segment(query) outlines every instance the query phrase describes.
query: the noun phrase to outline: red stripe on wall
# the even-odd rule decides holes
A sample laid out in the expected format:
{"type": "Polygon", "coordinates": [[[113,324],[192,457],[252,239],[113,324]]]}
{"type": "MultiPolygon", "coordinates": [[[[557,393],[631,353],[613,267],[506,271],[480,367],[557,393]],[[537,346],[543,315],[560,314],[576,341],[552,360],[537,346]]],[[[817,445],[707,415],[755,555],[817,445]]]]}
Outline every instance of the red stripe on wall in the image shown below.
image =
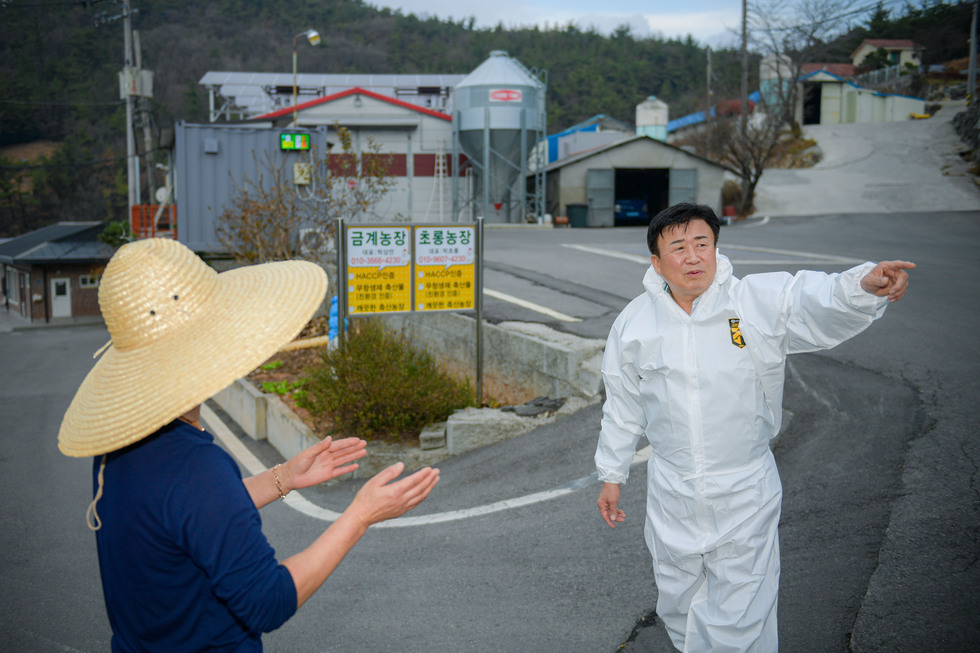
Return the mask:
{"type": "MultiPolygon", "coordinates": [[[[433,154],[414,154],[414,175],[417,177],[431,177],[435,176],[437,155],[433,154]]],[[[452,154],[445,154],[446,175],[451,173],[452,154]]],[[[467,161],[466,156],[460,155],[460,169],[464,168],[467,161]]],[[[461,170],[458,170],[459,176],[463,176],[461,170]]]]}
{"type": "MultiPolygon", "coordinates": [[[[387,175],[394,177],[407,177],[407,154],[364,154],[362,163],[366,171],[371,166],[387,167],[387,175]]],[[[355,154],[330,154],[328,158],[329,174],[342,177],[351,176],[357,176],[357,159],[355,154]]],[[[434,177],[436,170],[436,154],[414,154],[413,159],[413,173],[415,177],[434,177]]],[[[469,166],[467,158],[460,154],[459,176],[464,176],[465,170],[469,166]]],[[[445,154],[446,174],[450,174],[450,167],[452,160],[452,154],[445,154]]]]}

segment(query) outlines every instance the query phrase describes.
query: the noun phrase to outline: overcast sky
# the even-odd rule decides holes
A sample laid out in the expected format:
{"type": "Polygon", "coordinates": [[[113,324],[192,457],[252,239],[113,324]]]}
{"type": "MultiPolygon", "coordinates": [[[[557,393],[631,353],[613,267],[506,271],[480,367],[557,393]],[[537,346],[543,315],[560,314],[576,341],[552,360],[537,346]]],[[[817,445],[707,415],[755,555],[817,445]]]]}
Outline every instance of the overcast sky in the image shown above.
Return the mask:
{"type": "MultiPolygon", "coordinates": [[[[475,16],[477,28],[493,27],[502,22],[506,28],[523,26],[560,27],[574,21],[582,30],[592,26],[607,35],[620,25],[628,25],[635,37],[657,36],[683,39],[689,34],[702,44],[715,48],[739,46],[742,4],[741,0],[479,0],[367,0],[368,4],[400,10],[405,15],[413,13],[420,17],[435,16],[441,19],[464,20],[475,16]]],[[[894,17],[904,14],[906,4],[917,6],[928,0],[826,0],[828,6],[837,6],[852,25],[863,21],[870,10],[880,1],[894,17]]],[[[781,6],[780,15],[790,15],[794,0],[756,0],[764,5],[771,5],[775,2],[781,6]]]]}
{"type": "Polygon", "coordinates": [[[620,25],[627,24],[635,36],[658,36],[684,38],[689,34],[702,43],[715,47],[736,42],[741,18],[741,2],[736,0],[484,0],[477,2],[462,0],[368,0],[368,4],[402,10],[403,15],[413,13],[420,17],[429,16],[456,20],[476,17],[476,27],[492,27],[502,22],[505,27],[530,26],[562,26],[573,21],[583,29],[593,26],[599,31],[607,34],[620,25]]]}

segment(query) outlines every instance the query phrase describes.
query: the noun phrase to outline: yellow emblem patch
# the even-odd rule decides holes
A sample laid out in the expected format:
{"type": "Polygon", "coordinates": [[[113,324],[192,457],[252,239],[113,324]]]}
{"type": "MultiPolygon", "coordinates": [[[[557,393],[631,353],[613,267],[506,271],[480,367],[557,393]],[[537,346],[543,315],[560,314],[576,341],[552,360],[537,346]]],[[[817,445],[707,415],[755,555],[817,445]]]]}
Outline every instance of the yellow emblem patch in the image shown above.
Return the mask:
{"type": "Polygon", "coordinates": [[[740,348],[744,348],[746,345],[744,338],[739,327],[740,319],[736,318],[729,319],[731,338],[732,344],[740,348]]]}

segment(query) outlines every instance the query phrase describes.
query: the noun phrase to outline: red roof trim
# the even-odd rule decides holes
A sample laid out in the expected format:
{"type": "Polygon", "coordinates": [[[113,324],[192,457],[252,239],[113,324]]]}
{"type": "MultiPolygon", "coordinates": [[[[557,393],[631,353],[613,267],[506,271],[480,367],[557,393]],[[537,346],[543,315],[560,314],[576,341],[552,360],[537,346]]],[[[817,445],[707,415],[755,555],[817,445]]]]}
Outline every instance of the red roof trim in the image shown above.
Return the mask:
{"type": "MultiPolygon", "coordinates": [[[[418,112],[428,116],[448,121],[452,120],[451,116],[439,111],[433,110],[387,96],[359,87],[353,88],[330,95],[318,98],[296,105],[295,110],[300,111],[316,106],[354,95],[362,95],[400,107],[418,112]]],[[[253,120],[263,120],[281,117],[293,113],[295,107],[288,107],[253,118],[253,120]]]]}
{"type": "Polygon", "coordinates": [[[801,74],[809,74],[814,72],[825,71],[833,75],[844,77],[855,75],[855,66],[850,63],[809,63],[801,65],[801,74]]]}

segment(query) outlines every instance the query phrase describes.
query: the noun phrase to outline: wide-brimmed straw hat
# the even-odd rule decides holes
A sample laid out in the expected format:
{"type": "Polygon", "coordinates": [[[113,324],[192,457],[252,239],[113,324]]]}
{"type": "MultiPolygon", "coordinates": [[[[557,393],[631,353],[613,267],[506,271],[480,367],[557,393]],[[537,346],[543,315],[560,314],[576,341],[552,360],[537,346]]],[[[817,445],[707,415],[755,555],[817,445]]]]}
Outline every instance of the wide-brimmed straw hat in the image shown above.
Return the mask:
{"type": "Polygon", "coordinates": [[[65,415],[59,433],[59,448],[65,455],[79,457],[105,454],[141,440],[217,393],[258,366],[298,335],[322,302],[327,288],[326,274],[317,264],[301,261],[264,263],[217,273],[184,245],[169,239],[147,239],[123,245],[110,260],[100,281],[99,304],[111,337],[111,344],[81,384],[65,415]]]}

